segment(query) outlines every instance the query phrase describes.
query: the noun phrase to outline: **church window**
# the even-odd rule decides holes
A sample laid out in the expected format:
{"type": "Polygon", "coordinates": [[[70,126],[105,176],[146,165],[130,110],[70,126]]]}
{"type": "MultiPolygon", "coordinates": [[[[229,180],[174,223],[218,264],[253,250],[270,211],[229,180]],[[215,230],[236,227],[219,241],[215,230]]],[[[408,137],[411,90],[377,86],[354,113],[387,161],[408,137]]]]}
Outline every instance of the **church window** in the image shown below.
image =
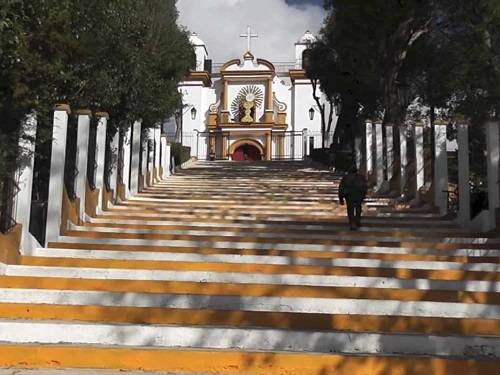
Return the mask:
{"type": "Polygon", "coordinates": [[[312,50],[308,48],[309,49],[305,49],[302,54],[302,68],[305,69],[310,65],[311,60],[312,50]]]}

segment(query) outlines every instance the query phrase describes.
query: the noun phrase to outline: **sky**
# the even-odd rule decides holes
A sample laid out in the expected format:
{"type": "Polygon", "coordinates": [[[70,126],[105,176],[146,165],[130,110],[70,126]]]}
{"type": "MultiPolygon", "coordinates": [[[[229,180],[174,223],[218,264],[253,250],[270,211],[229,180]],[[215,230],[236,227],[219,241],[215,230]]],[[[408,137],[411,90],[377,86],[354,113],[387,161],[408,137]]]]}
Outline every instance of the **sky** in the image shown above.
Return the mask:
{"type": "Polygon", "coordinates": [[[247,44],[246,39],[238,37],[241,33],[246,33],[247,25],[251,26],[252,33],[257,33],[260,38],[252,39],[251,51],[256,57],[267,59],[273,62],[291,62],[295,60],[294,43],[303,35],[306,30],[316,33],[321,29],[325,13],[322,7],[323,0],[178,0],[177,5],[179,12],[179,24],[186,27],[189,31],[194,32],[205,42],[210,58],[216,63],[226,62],[231,59],[240,58],[245,53],[247,44]]]}

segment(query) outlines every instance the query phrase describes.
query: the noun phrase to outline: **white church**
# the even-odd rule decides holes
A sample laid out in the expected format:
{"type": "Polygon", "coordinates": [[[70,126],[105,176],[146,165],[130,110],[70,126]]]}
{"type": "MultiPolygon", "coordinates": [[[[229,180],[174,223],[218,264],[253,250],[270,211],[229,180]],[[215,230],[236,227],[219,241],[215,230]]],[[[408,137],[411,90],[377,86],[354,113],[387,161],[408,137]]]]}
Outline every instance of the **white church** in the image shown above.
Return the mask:
{"type": "MultiPolygon", "coordinates": [[[[308,31],[295,43],[295,61],[287,63],[276,63],[254,56],[251,51],[251,39],[257,37],[248,26],[247,33],[240,36],[247,39],[247,49],[241,58],[236,58],[221,64],[212,64],[205,43],[194,32],[190,37],[196,56],[196,68],[178,85],[183,99],[182,111],[177,114],[175,120],[166,124],[166,133],[172,141],[177,141],[191,148],[191,156],[203,160],[284,160],[303,159],[314,148],[320,148],[322,142],[320,109],[313,97],[313,87],[303,68],[303,54],[317,38],[308,31]]],[[[335,113],[332,128],[334,132],[337,117],[335,113]]],[[[327,102],[322,98],[322,105],[328,106],[327,102]]],[[[318,96],[323,96],[318,88],[318,96]]]]}

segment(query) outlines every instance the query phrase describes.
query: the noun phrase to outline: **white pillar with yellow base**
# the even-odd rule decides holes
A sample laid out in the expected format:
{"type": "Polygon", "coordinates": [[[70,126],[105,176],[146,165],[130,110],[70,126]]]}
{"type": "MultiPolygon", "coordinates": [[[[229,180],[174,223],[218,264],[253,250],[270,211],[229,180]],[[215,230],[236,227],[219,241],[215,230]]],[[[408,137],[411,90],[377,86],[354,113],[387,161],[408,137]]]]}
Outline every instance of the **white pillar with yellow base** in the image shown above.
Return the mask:
{"type": "Polygon", "coordinates": [[[500,183],[499,169],[500,157],[500,120],[491,120],[486,122],[486,132],[487,154],[487,172],[489,216],[490,228],[493,229],[496,227],[496,212],[500,205],[500,193],[499,189],[500,183]]]}
{"type": "Polygon", "coordinates": [[[161,177],[160,176],[160,166],[161,144],[161,129],[159,125],[155,125],[154,130],[154,145],[155,143],[154,152],[154,175],[153,182],[155,181],[159,181],[161,177]]]}
{"type": "Polygon", "coordinates": [[[130,125],[124,132],[122,140],[123,153],[122,170],[122,182],[124,186],[125,195],[125,199],[129,199],[131,197],[130,190],[130,173],[131,151],[131,140],[132,128],[130,125]]]}
{"type": "Polygon", "coordinates": [[[458,219],[459,223],[465,226],[471,221],[470,198],[470,171],[469,148],[469,127],[467,122],[463,121],[457,124],[458,163],[458,182],[459,202],[458,219]]]}
{"type": "Polygon", "coordinates": [[[161,166],[162,172],[161,179],[165,180],[170,174],[169,170],[170,164],[170,144],[169,146],[167,140],[166,136],[161,136],[161,166]]]}
{"type": "Polygon", "coordinates": [[[365,125],[366,125],[366,169],[367,177],[371,175],[373,171],[373,126],[372,122],[368,121],[367,121],[365,125]]]}
{"type": "Polygon", "coordinates": [[[448,171],[447,148],[447,125],[442,123],[438,123],[434,125],[435,143],[435,154],[434,177],[434,186],[435,206],[438,207],[441,215],[445,215],[447,213],[448,201],[447,202],[448,194],[448,171]]]}
{"type": "Polygon", "coordinates": [[[64,176],[66,153],[66,143],[68,123],[68,119],[70,112],[69,106],[65,105],[57,105],[54,110],[53,125],[52,144],[48,195],[47,216],[45,240],[46,244],[50,242],[57,241],[60,235],[61,225],[64,188],[64,176]]]}
{"type": "Polygon", "coordinates": [[[399,127],[399,132],[400,154],[400,197],[406,197],[407,171],[408,160],[407,149],[407,142],[406,127],[407,126],[403,125],[399,127]]]}
{"type": "Polygon", "coordinates": [[[383,147],[384,149],[383,135],[382,122],[375,122],[375,131],[376,153],[376,189],[380,191],[383,187],[384,181],[384,164],[383,147]]]}
{"type": "Polygon", "coordinates": [[[424,149],[424,123],[417,123],[414,127],[415,154],[416,184],[416,195],[417,199],[420,198],[420,189],[424,186],[425,182],[424,149]]]}
{"type": "Polygon", "coordinates": [[[389,182],[393,178],[394,160],[394,144],[393,129],[393,125],[389,124],[385,126],[386,136],[386,161],[387,179],[389,182]]]}
{"type": "Polygon", "coordinates": [[[148,138],[151,142],[150,141],[151,147],[149,148],[148,157],[148,167],[147,167],[149,177],[148,181],[148,185],[151,186],[154,184],[154,159],[155,149],[154,132],[154,128],[148,128],[147,130],[148,134],[148,138]]]}
{"type": "Polygon", "coordinates": [[[143,179],[143,187],[144,187],[148,186],[148,182],[147,178],[148,172],[148,145],[149,137],[148,139],[149,133],[147,128],[143,130],[143,137],[141,143],[141,175],[143,179]]]}
{"type": "Polygon", "coordinates": [[[22,226],[22,231],[20,247],[20,251],[22,255],[32,255],[36,248],[41,246],[29,231],[32,195],[33,171],[34,165],[35,143],[37,124],[36,113],[30,113],[22,123],[21,134],[18,145],[20,152],[25,156],[18,171],[19,179],[18,183],[19,191],[16,197],[16,204],[15,221],[22,226]]]}
{"type": "Polygon", "coordinates": [[[113,195],[113,199],[116,199],[117,195],[117,188],[118,166],[118,160],[119,140],[120,136],[119,135],[119,131],[116,131],[111,140],[109,150],[106,151],[111,153],[110,161],[111,161],[109,176],[109,181],[110,189],[112,189],[113,195]]]}
{"type": "Polygon", "coordinates": [[[139,172],[140,164],[141,142],[141,133],[142,125],[141,121],[135,121],[132,127],[132,135],[131,158],[131,170],[130,191],[132,196],[138,195],[139,190],[139,172]]]}
{"type": "Polygon", "coordinates": [[[107,113],[101,112],[96,114],[98,121],[96,137],[96,162],[97,168],[96,172],[95,185],[99,192],[97,207],[97,212],[101,212],[103,207],[104,187],[105,158],[106,148],[106,144],[107,124],[109,116],[107,113]]]}
{"type": "Polygon", "coordinates": [[[76,184],[75,189],[76,195],[79,199],[80,202],[79,207],[79,218],[84,221],[85,215],[87,183],[88,148],[89,144],[90,124],[91,118],[91,111],[87,110],[80,110],[78,113],[77,142],[77,155],[76,164],[78,172],[76,179],[76,184]]]}

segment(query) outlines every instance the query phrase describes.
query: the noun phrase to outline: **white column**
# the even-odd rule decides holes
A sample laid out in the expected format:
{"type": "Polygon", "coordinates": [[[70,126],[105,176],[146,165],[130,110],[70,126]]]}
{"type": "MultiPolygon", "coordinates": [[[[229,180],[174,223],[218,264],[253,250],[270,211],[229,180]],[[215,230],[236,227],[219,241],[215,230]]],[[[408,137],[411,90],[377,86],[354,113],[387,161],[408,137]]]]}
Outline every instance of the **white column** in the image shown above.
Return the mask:
{"type": "Polygon", "coordinates": [[[155,145],[154,150],[154,167],[155,167],[153,180],[159,181],[160,177],[160,164],[161,142],[161,130],[160,126],[156,125],[154,128],[154,141],[155,145]]]}
{"type": "Polygon", "coordinates": [[[117,180],[118,172],[117,174],[118,166],[118,161],[119,139],[119,131],[116,131],[110,143],[110,148],[108,151],[112,155],[111,159],[111,163],[109,179],[110,188],[113,190],[113,197],[116,198],[117,194],[117,180]]]}
{"type": "Polygon", "coordinates": [[[47,214],[46,232],[45,243],[56,241],[60,235],[64,185],[64,170],[66,155],[66,143],[68,123],[68,118],[70,111],[69,105],[57,105],[54,111],[52,140],[51,161],[49,184],[49,190],[47,214]]]}
{"type": "Polygon", "coordinates": [[[161,146],[161,162],[162,174],[160,177],[163,181],[168,176],[167,174],[167,170],[168,166],[166,161],[167,159],[166,158],[167,140],[165,136],[161,136],[160,142],[161,146]]]}
{"type": "Polygon", "coordinates": [[[393,130],[393,126],[392,124],[388,124],[385,128],[386,132],[386,142],[387,164],[387,180],[390,182],[393,177],[394,159],[394,145],[393,130]]]}
{"type": "Polygon", "coordinates": [[[415,155],[416,189],[416,197],[419,198],[419,190],[423,187],[425,183],[424,149],[424,123],[416,123],[414,129],[415,133],[414,137],[415,141],[415,155]]]}
{"type": "Polygon", "coordinates": [[[130,191],[132,196],[138,194],[139,190],[139,169],[141,146],[141,133],[142,123],[139,121],[135,121],[132,128],[133,133],[132,136],[132,146],[131,150],[132,154],[131,161],[131,172],[130,191]]]}
{"type": "Polygon", "coordinates": [[[149,150],[149,159],[148,166],[149,176],[148,185],[151,186],[154,184],[155,180],[154,174],[155,168],[154,164],[155,150],[154,128],[148,128],[148,136],[151,141],[152,146],[149,150]]]}
{"type": "Polygon", "coordinates": [[[96,161],[97,167],[95,184],[97,189],[99,190],[99,196],[98,201],[97,212],[101,211],[103,206],[104,186],[104,177],[105,159],[106,145],[107,123],[109,116],[107,113],[96,113],[98,120],[96,139],[96,161]]]}
{"type": "Polygon", "coordinates": [[[128,199],[130,198],[130,173],[131,151],[131,139],[132,127],[130,126],[124,131],[124,135],[122,141],[123,152],[122,175],[122,182],[124,186],[125,192],[125,198],[128,199]]]}
{"type": "Polygon", "coordinates": [[[408,165],[407,147],[406,126],[403,125],[399,127],[400,159],[400,195],[405,197],[406,193],[407,173],[407,163],[408,165]]]}
{"type": "Polygon", "coordinates": [[[376,168],[377,184],[376,182],[377,190],[381,188],[384,181],[384,165],[383,150],[384,146],[383,141],[383,131],[381,122],[377,122],[375,125],[375,130],[376,152],[376,168]]]}
{"type": "Polygon", "coordinates": [[[462,122],[457,124],[458,161],[458,179],[459,207],[458,218],[460,223],[466,224],[471,221],[470,204],[470,186],[469,182],[470,176],[469,151],[469,147],[468,122],[462,122]]]}
{"type": "Polygon", "coordinates": [[[371,122],[366,122],[366,170],[367,176],[371,174],[373,171],[373,126],[371,122]]]}
{"type": "Polygon", "coordinates": [[[500,185],[499,169],[500,149],[500,136],[499,138],[500,122],[497,120],[492,120],[485,123],[486,129],[487,155],[487,166],[488,196],[490,220],[491,229],[496,226],[496,211],[500,204],[499,183],[500,185]]]}
{"type": "Polygon", "coordinates": [[[32,113],[26,117],[22,124],[21,134],[19,140],[18,146],[21,153],[26,156],[23,161],[18,171],[19,177],[18,185],[20,189],[16,197],[16,211],[15,218],[16,222],[22,225],[22,234],[20,246],[21,254],[26,255],[31,255],[36,248],[41,246],[29,232],[32,195],[33,171],[34,164],[35,142],[37,126],[36,114],[32,113]]]}
{"type": "Polygon", "coordinates": [[[355,157],[355,164],[358,170],[361,168],[363,160],[362,149],[362,138],[358,136],[359,137],[355,137],[354,141],[355,157]]]}
{"type": "Polygon", "coordinates": [[[91,112],[87,110],[80,110],[78,113],[77,142],[77,155],[76,164],[78,172],[76,179],[76,196],[80,199],[79,212],[79,218],[83,220],[85,215],[86,192],[87,182],[87,172],[88,154],[89,136],[90,128],[91,112]]]}
{"type": "Polygon", "coordinates": [[[143,178],[143,182],[144,186],[142,187],[145,187],[149,185],[149,183],[147,179],[148,165],[148,154],[149,128],[148,130],[147,128],[143,130],[143,134],[144,136],[141,143],[142,147],[141,166],[141,174],[143,178]]]}
{"type": "Polygon", "coordinates": [[[162,143],[162,163],[163,175],[163,179],[165,179],[171,175],[170,172],[170,159],[171,155],[170,144],[168,144],[167,139],[166,137],[162,137],[161,141],[162,143]]]}
{"type": "Polygon", "coordinates": [[[448,177],[447,152],[447,140],[446,133],[447,125],[445,124],[439,123],[434,125],[435,139],[435,156],[434,179],[434,184],[435,206],[439,208],[441,215],[445,215],[447,211],[447,203],[448,177]]]}

